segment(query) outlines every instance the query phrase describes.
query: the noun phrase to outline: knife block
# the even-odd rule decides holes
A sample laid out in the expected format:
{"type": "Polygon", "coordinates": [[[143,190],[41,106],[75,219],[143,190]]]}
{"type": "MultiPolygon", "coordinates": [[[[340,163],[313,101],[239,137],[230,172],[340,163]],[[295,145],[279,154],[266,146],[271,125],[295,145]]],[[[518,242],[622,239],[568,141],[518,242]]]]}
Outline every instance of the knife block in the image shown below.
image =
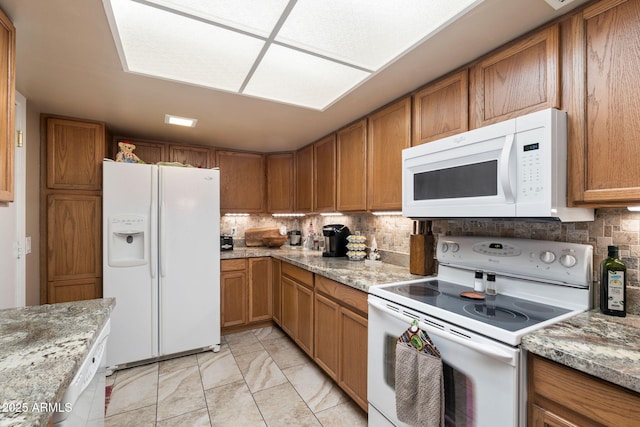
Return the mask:
{"type": "Polygon", "coordinates": [[[432,234],[425,235],[421,234],[412,234],[410,237],[410,273],[418,275],[430,275],[435,273],[434,245],[434,235],[432,234]]]}

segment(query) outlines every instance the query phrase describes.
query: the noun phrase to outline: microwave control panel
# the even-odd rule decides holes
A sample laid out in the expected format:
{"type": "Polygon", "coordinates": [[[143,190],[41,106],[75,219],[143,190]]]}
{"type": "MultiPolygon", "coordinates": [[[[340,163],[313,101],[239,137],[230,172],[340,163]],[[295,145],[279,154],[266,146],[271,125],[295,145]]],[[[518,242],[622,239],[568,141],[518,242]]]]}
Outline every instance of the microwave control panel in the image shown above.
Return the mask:
{"type": "Polygon", "coordinates": [[[519,133],[517,134],[518,192],[518,200],[534,200],[541,196],[545,190],[545,169],[551,166],[544,163],[544,154],[545,148],[540,129],[535,129],[530,131],[519,133]]]}

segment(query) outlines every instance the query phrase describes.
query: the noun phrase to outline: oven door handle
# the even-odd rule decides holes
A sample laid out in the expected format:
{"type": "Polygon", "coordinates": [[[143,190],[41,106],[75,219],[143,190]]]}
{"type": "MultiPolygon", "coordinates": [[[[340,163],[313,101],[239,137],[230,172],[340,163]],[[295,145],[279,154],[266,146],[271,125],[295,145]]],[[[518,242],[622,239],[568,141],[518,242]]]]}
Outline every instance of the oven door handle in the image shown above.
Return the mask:
{"type": "MultiPolygon", "coordinates": [[[[449,333],[443,331],[419,321],[418,325],[421,329],[425,330],[430,334],[466,347],[505,363],[515,366],[515,355],[510,354],[497,348],[481,344],[461,338],[449,333]]],[[[406,317],[401,314],[389,309],[383,305],[376,301],[369,299],[368,304],[373,307],[383,312],[409,324],[411,324],[412,318],[406,317]]]]}

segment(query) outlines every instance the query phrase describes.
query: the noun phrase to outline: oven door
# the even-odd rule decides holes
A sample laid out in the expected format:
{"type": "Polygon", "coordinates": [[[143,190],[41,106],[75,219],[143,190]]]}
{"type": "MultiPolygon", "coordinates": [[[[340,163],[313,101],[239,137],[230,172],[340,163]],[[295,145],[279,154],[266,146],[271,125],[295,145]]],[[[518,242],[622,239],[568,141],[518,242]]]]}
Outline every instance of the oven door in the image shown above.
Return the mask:
{"type": "Polygon", "coordinates": [[[477,426],[512,427],[519,424],[519,380],[520,350],[497,342],[403,307],[369,294],[368,331],[368,394],[370,413],[379,417],[381,413],[391,424],[398,426],[407,425],[397,420],[395,400],[395,347],[397,339],[409,326],[413,319],[418,319],[420,328],[427,332],[441,353],[444,368],[445,408],[445,426],[477,426]]]}
{"type": "Polygon", "coordinates": [[[443,139],[403,150],[403,215],[409,217],[510,217],[516,215],[516,185],[517,181],[515,139],[515,119],[514,119],[443,139]]]}

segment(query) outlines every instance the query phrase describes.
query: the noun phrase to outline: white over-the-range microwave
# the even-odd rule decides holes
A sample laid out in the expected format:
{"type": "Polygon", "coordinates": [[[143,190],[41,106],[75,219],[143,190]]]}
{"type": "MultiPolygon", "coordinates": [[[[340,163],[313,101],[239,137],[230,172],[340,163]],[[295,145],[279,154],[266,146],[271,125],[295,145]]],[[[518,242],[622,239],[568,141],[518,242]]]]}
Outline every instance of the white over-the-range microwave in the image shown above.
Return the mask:
{"type": "Polygon", "coordinates": [[[426,219],[447,218],[525,218],[551,220],[558,220],[566,222],[593,221],[594,217],[593,209],[567,207],[567,114],[557,109],[544,110],[403,150],[403,216],[426,219]]]}

